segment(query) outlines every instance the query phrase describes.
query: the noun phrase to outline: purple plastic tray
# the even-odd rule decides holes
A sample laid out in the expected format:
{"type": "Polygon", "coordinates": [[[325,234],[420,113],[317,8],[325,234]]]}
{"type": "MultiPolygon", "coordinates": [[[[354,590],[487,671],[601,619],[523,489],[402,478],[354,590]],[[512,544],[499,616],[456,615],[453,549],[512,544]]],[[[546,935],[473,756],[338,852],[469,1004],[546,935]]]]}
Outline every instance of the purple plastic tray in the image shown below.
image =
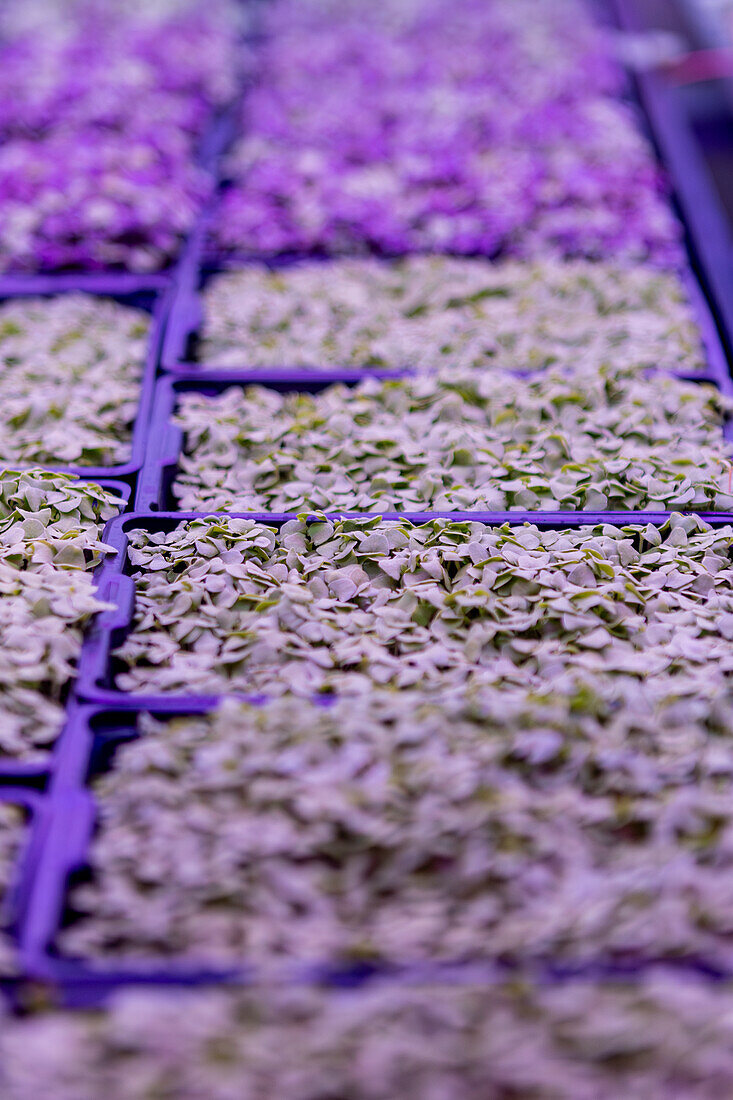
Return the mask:
{"type": "MultiPolygon", "coordinates": [[[[138,477],[134,510],[154,512],[175,510],[176,503],[172,490],[184,445],[184,433],[172,420],[181,394],[190,392],[213,396],[235,386],[259,385],[281,392],[298,392],[317,393],[334,384],[355,385],[364,379],[364,372],[265,371],[246,373],[213,371],[203,375],[199,372],[163,375],[156,383],[149,440],[144,466],[138,477]]],[[[733,393],[733,382],[727,375],[721,379],[721,371],[726,365],[719,343],[720,359],[717,368],[706,373],[659,372],[691,382],[717,385],[726,394],[733,393]]],[[[371,377],[393,379],[407,377],[414,373],[406,371],[371,372],[371,377]]],[[[733,442],[733,417],[727,417],[722,426],[722,435],[726,441],[733,442]]],[[[536,377],[538,372],[511,371],[515,376],[536,377]]],[[[643,373],[649,375],[657,372],[650,369],[643,373]]]]}
{"type": "MultiPolygon", "coordinates": [[[[219,110],[212,119],[210,125],[201,142],[197,159],[201,166],[216,179],[221,158],[235,136],[242,103],[238,100],[219,110]]],[[[209,230],[209,226],[216,204],[216,185],[211,196],[203,204],[181,248],[177,261],[171,271],[171,284],[177,287],[190,285],[195,276],[198,265],[198,259],[209,230]]],[[[161,341],[161,353],[164,345],[161,341]]]]}
{"type": "MultiPolygon", "coordinates": [[[[246,519],[278,528],[297,517],[292,513],[257,513],[171,512],[152,514],[134,512],[110,521],[103,538],[118,551],[100,567],[98,594],[100,599],[115,606],[95,617],[88,632],[80,655],[76,694],[79,700],[119,709],[162,709],[170,712],[213,707],[221,701],[222,695],[190,695],[170,693],[129,693],[116,688],[113,652],[123,641],[132,628],[134,616],[135,589],[127,555],[129,530],[171,531],[183,521],[214,517],[246,519]]],[[[384,520],[404,520],[418,525],[442,518],[453,522],[478,522],[491,526],[533,524],[543,529],[580,527],[607,524],[622,526],[630,524],[648,524],[663,525],[674,512],[539,512],[513,511],[509,512],[428,512],[422,513],[394,512],[382,514],[384,520]]],[[[733,513],[685,513],[696,515],[715,528],[733,523],[733,513]]],[[[338,512],[325,514],[330,518],[361,518],[374,520],[375,513],[338,512]]],[[[321,517],[312,516],[316,523],[321,517]]]]}
{"type": "Polygon", "coordinates": [[[33,787],[41,785],[45,780],[49,771],[53,750],[50,750],[47,755],[35,762],[19,761],[10,758],[6,760],[0,758],[0,788],[5,784],[15,784],[33,787]]]}
{"type": "MultiPolygon", "coordinates": [[[[47,752],[34,762],[0,757],[0,785],[10,783],[37,785],[43,782],[55,765],[56,752],[63,736],[63,731],[47,752]]],[[[120,496],[122,502],[121,515],[128,510],[133,487],[125,482],[108,479],[99,479],[96,483],[120,496]]],[[[99,578],[102,567],[101,563],[95,572],[95,579],[99,578]]]]}
{"type": "MultiPolygon", "coordinates": [[[[102,1004],[109,995],[122,985],[146,984],[189,987],[216,984],[248,984],[259,977],[256,959],[227,967],[213,967],[193,957],[141,957],[118,964],[65,957],[54,948],[58,932],[73,914],[68,905],[69,884],[88,869],[90,846],[100,807],[89,785],[92,779],[113,767],[113,755],[120,745],[139,737],[139,710],[111,711],[89,705],[75,708],[66,732],[63,754],[48,797],[49,807],[33,836],[32,858],[25,861],[14,909],[19,915],[17,930],[24,972],[30,979],[56,985],[60,1002],[77,1008],[102,1004]]],[[[356,988],[377,977],[407,984],[431,983],[454,984],[497,982],[515,974],[546,984],[576,979],[633,977],[655,967],[722,978],[733,973],[733,958],[707,959],[693,956],[666,959],[649,956],[600,957],[569,963],[534,955],[529,951],[514,959],[487,958],[468,962],[342,964],[314,961],[285,964],[274,974],[270,969],[264,979],[293,983],[315,983],[340,988],[356,988]]],[[[152,712],[162,720],[181,712],[159,707],[152,712]]],[[[188,713],[204,713],[208,707],[188,707],[188,713]]]]}
{"type": "MultiPolygon", "coordinates": [[[[111,522],[104,536],[120,553],[99,568],[100,595],[116,605],[98,617],[85,644],[80,663],[79,695],[114,707],[115,711],[72,703],[66,726],[56,746],[48,796],[23,788],[0,790],[0,796],[27,804],[32,816],[31,830],[10,902],[26,978],[55,983],[65,1004],[97,1004],[117,985],[136,981],[188,985],[205,982],[246,981],[251,975],[247,969],[213,973],[189,961],[142,960],[124,970],[55,957],[52,946],[65,910],[69,877],[84,866],[97,810],[87,784],[89,775],[109,765],[115,744],[136,735],[136,711],[151,710],[162,715],[207,710],[218,698],[126,695],[111,686],[110,651],[131,625],[134,595],[131,577],[126,572],[127,531],[132,528],[169,529],[181,521],[208,513],[129,514],[111,522]]],[[[713,305],[714,319],[706,336],[711,378],[729,393],[731,384],[723,350],[715,367],[710,347],[720,347],[716,321],[728,351],[733,330],[733,259],[724,222],[673,92],[661,77],[640,77],[642,98],[663,157],[672,170],[677,197],[684,214],[700,279],[713,305]]],[[[592,960],[577,967],[562,967],[544,959],[532,969],[533,980],[563,980],[592,973],[602,977],[633,973],[647,967],[688,968],[715,978],[731,976],[733,966],[700,959],[679,959],[671,963],[652,958],[617,961],[592,960]]],[[[183,357],[199,319],[191,326],[185,317],[199,307],[198,284],[204,240],[203,219],[181,264],[179,293],[169,328],[168,352],[177,340],[182,353],[164,366],[184,373],[189,366],[183,357]],[[183,320],[174,316],[182,304],[183,320]]],[[[596,523],[664,523],[669,513],[442,513],[445,519],[482,521],[495,524],[532,522],[541,527],[565,526],[573,528],[596,523]]],[[[480,965],[456,967],[402,967],[392,970],[401,980],[478,980],[489,982],[506,976],[507,966],[489,962],[480,965]]],[[[60,288],[59,280],[69,280],[63,289],[98,289],[101,278],[136,280],[136,276],[35,276],[50,283],[48,289],[38,289],[20,276],[22,285],[3,290],[4,281],[0,278],[0,293],[52,293],[60,288]],[[95,285],[79,286],[79,279],[90,279],[95,285]]],[[[368,967],[345,972],[314,966],[298,977],[344,985],[358,984],[375,973],[368,967]]],[[[293,385],[310,381],[316,388],[341,380],[338,372],[329,372],[321,379],[293,377],[293,385]]],[[[293,516],[253,513],[242,517],[278,525],[293,516]]],[[[703,515],[715,527],[733,522],[733,514],[703,515]]],[[[166,284],[165,275],[146,280],[146,290],[162,290],[166,284]]],[[[132,293],[132,282],[123,291],[109,283],[100,293],[132,293]]],[[[157,419],[149,432],[154,446],[161,442],[157,419]]],[[[437,518],[435,514],[403,514],[416,522],[437,518]]],[[[631,9],[631,0],[607,0],[616,8],[631,9]]],[[[201,387],[213,382],[194,364],[201,387]]],[[[641,0],[631,22],[647,5],[641,0]]],[[[289,384],[280,372],[273,382],[289,384]]],[[[266,381],[261,372],[249,381],[266,381]]],[[[176,391],[169,385],[170,401],[176,391]]]]}
{"type": "MultiPolygon", "coordinates": [[[[278,269],[304,262],[304,258],[242,259],[199,263],[198,259],[206,233],[206,225],[202,224],[192,241],[186,264],[181,269],[166,327],[161,358],[161,368],[167,373],[189,377],[196,373],[204,377],[223,374],[239,375],[266,380],[271,377],[309,376],[331,378],[335,381],[346,378],[357,380],[370,377],[390,377],[414,369],[407,363],[402,368],[376,369],[366,367],[350,367],[316,368],[293,364],[272,368],[249,366],[245,364],[225,368],[210,367],[192,357],[192,350],[204,319],[202,289],[214,275],[223,271],[240,269],[244,266],[256,266],[278,269]]],[[[711,309],[697,277],[689,270],[681,274],[701,335],[708,367],[707,371],[691,373],[673,370],[674,375],[695,380],[713,380],[726,392],[733,393],[733,386],[724,349],[711,309]]],[[[310,261],[329,263],[330,257],[311,257],[310,261]]],[[[537,374],[537,371],[521,371],[517,373],[537,374]]]]}
{"type": "MultiPolygon", "coordinates": [[[[142,289],[131,289],[127,291],[110,291],[100,296],[112,298],[122,304],[142,309],[150,314],[152,319],[145,360],[140,382],[140,396],[130,444],[130,457],[126,462],[108,466],[85,466],[50,463],[24,463],[21,467],[38,466],[57,471],[74,474],[87,480],[96,480],[103,478],[131,479],[141,468],[145,457],[148,425],[151,414],[157,368],[166,318],[172,302],[172,289],[154,289],[149,285],[142,289]]],[[[39,295],[52,296],[58,289],[51,289],[47,279],[42,289],[6,293],[4,298],[15,298],[39,295]]],[[[74,286],[66,286],[63,291],[70,292],[81,288],[74,286]]]]}
{"type": "Polygon", "coordinates": [[[683,280],[701,335],[707,363],[707,372],[703,375],[695,372],[689,373],[681,371],[671,372],[678,377],[693,381],[713,381],[723,393],[729,396],[733,395],[733,380],[731,376],[730,367],[720,334],[707,299],[699,281],[689,270],[684,275],[683,280]]]}
{"type": "Polygon", "coordinates": [[[0,275],[0,298],[33,295],[48,295],[71,291],[78,291],[95,294],[108,295],[131,294],[164,290],[170,283],[170,276],[165,274],[138,275],[131,272],[96,272],[63,273],[57,274],[0,275]]]}
{"type": "MultiPolygon", "coordinates": [[[[696,100],[687,90],[677,87],[663,71],[648,71],[635,74],[633,78],[634,92],[649,133],[673,186],[675,203],[685,229],[693,267],[708,299],[729,361],[733,351],[733,233],[694,135],[692,123],[696,100]]],[[[668,0],[603,0],[615,26],[623,31],[637,34],[663,26],[670,11],[668,0]]]]}

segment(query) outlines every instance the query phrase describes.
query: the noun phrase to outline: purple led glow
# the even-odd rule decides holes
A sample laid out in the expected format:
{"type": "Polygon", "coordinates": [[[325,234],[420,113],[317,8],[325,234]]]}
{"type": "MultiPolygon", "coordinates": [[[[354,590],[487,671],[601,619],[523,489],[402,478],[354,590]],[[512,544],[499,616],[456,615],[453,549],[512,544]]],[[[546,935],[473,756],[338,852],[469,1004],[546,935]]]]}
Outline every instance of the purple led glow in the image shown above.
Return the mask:
{"type": "Polygon", "coordinates": [[[0,16],[0,137],[0,270],[14,272],[124,268],[135,271],[156,270],[170,263],[211,189],[212,180],[196,163],[197,145],[214,110],[230,100],[238,87],[237,8],[232,0],[215,0],[203,7],[191,2],[135,9],[83,0],[60,7],[45,0],[27,4],[10,3],[0,16]]]}
{"type": "Polygon", "coordinates": [[[467,1],[458,8],[445,0],[409,6],[388,3],[366,12],[357,6],[303,5],[295,0],[282,0],[269,14],[271,37],[261,55],[259,85],[247,100],[243,120],[244,135],[228,161],[234,183],[222,200],[214,244],[225,252],[373,251],[391,253],[421,250],[458,253],[615,257],[674,265],[679,261],[679,229],[665,201],[665,183],[629,109],[618,100],[620,77],[606,43],[574,4],[550,5],[527,0],[511,5],[467,1]]]}

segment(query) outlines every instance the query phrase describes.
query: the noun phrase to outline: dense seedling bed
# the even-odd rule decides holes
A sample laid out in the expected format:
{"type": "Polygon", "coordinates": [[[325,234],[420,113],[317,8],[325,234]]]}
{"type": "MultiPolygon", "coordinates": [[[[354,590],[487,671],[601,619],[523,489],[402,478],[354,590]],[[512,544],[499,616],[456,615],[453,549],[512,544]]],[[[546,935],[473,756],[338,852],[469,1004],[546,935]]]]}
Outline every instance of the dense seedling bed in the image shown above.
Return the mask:
{"type": "Polygon", "coordinates": [[[214,245],[223,252],[271,254],[299,252],[409,251],[612,258],[675,265],[680,261],[679,228],[672,216],[652,150],[641,135],[634,114],[619,98],[622,77],[579,3],[547,4],[521,0],[511,5],[465,0],[459,10],[447,0],[436,0],[407,9],[396,0],[377,5],[308,4],[284,0],[266,13],[268,40],[259,54],[258,83],[246,102],[245,133],[228,160],[231,187],[225,193],[214,229],[214,245]]]}
{"type": "Polygon", "coordinates": [[[498,373],[447,371],[394,381],[367,380],[353,389],[338,384],[315,394],[303,392],[282,393],[262,387],[231,388],[214,397],[194,392],[181,393],[173,423],[183,431],[185,440],[172,492],[183,510],[278,512],[323,511],[501,511],[513,509],[730,509],[730,453],[721,422],[730,405],[713,386],[691,384],[661,375],[642,377],[609,368],[552,370],[527,378],[498,373]]]}
{"type": "Polygon", "coordinates": [[[150,318],[146,311],[89,295],[73,293],[52,298],[15,298],[0,304],[0,461],[5,463],[50,464],[72,466],[116,466],[130,460],[133,429],[140,404],[142,378],[147,358],[150,318]]]}
{"type": "Polygon", "coordinates": [[[64,719],[63,701],[81,648],[84,624],[104,606],[95,596],[92,572],[108,550],[100,538],[104,522],[120,510],[119,498],[93,485],[78,483],[66,476],[33,471],[20,474],[5,470],[0,478],[0,653],[0,765],[9,758],[28,761],[42,757],[58,735],[64,719]]]}
{"type": "Polygon", "coordinates": [[[429,1096],[468,1100],[511,1094],[540,1099],[614,1100],[639,1088],[648,1100],[665,1100],[672,1093],[690,1100],[709,1100],[731,1079],[731,985],[661,971],[638,981],[573,981],[560,988],[514,980],[447,986],[430,982],[408,987],[380,984],[342,993],[277,987],[246,990],[157,991],[131,990],[117,995],[107,1013],[51,1013],[44,1017],[4,1021],[0,1037],[6,1100],[25,1100],[36,1084],[63,1100],[98,1100],[99,1095],[139,1098],[152,1089],[180,1100],[259,1100],[264,1094],[290,1100],[319,1095],[348,1096],[352,1100],[424,1100],[429,1096]]]}
{"type": "Polygon", "coordinates": [[[249,519],[203,518],[182,522],[170,531],[130,531],[128,555],[136,588],[133,628],[114,656],[123,667],[116,684],[125,691],[176,692],[205,695],[225,691],[295,693],[368,691],[377,685],[439,687],[462,685],[477,673],[539,685],[561,669],[583,668],[634,673],[644,653],[647,674],[675,667],[688,674],[704,659],[712,670],[726,667],[728,644],[722,632],[730,599],[729,530],[712,530],[697,518],[676,516],[663,528],[596,526],[569,531],[436,520],[420,525],[378,518],[287,522],[279,529],[249,519]],[[686,657],[683,643],[688,631],[695,641],[686,657]]]}
{"type": "Polygon", "coordinates": [[[15,273],[74,270],[120,270],[146,272],[165,267],[176,256],[214,182],[198,151],[214,113],[231,100],[237,90],[239,63],[235,42],[241,17],[235,0],[216,0],[203,6],[192,0],[156,5],[111,5],[92,0],[70,3],[53,0],[8,0],[0,16],[0,270],[15,273]]]}
{"type": "Polygon", "coordinates": [[[243,367],[380,368],[462,368],[538,370],[560,364],[597,367],[609,364],[620,370],[665,367],[691,373],[705,369],[705,360],[695,316],[678,275],[642,265],[632,267],[606,262],[539,260],[532,264],[416,256],[393,262],[341,258],[330,263],[304,262],[271,270],[259,264],[213,275],[203,294],[204,323],[197,352],[200,363],[213,368],[243,367]]]}
{"type": "Polygon", "coordinates": [[[15,1098],[222,1100],[489,1100],[614,1100],[622,1096],[715,1100],[733,1089],[730,1057],[733,505],[724,258],[729,251],[676,98],[660,75],[645,126],[616,58],[617,39],[592,21],[580,0],[278,0],[254,10],[233,0],[106,4],[98,0],[10,0],[0,12],[0,456],[0,594],[0,1012],[0,1095],[15,1098]],[[126,479],[122,495],[54,468],[126,479]],[[134,492],[138,511],[104,528],[134,492]]]}
{"type": "Polygon", "coordinates": [[[681,620],[682,609],[661,614],[638,633],[635,645],[616,639],[604,648],[603,629],[572,595],[564,618],[582,620],[573,638],[533,641],[529,628],[492,654],[466,690],[439,693],[415,690],[336,700],[331,706],[287,698],[260,708],[227,704],[210,716],[144,723],[140,739],[118,751],[112,770],[96,783],[100,828],[91,853],[94,882],[72,892],[71,903],[83,916],[60,936],[64,950],[103,961],[168,956],[222,965],[283,963],[392,963],[537,956],[578,963],[601,957],[728,957],[728,891],[719,886],[730,860],[730,770],[707,742],[731,738],[730,692],[725,686],[724,655],[714,661],[704,623],[673,641],[671,623],[681,620]],[[700,660],[706,649],[717,666],[702,700],[700,660]],[[552,685],[539,683],[539,664],[555,669],[552,685]],[[684,644],[697,649],[697,664],[680,653],[684,644]],[[646,683],[633,663],[647,666],[646,683]]]}

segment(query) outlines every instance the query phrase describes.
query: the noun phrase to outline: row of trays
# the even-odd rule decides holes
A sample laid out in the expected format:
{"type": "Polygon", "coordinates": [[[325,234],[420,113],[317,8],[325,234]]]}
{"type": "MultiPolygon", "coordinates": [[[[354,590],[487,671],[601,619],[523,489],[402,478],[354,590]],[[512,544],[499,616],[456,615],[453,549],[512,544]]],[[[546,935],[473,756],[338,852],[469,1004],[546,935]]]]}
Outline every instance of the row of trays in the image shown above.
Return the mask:
{"type": "MultiPolygon", "coordinates": [[[[135,508],[142,511],[164,509],[171,505],[168,490],[183,443],[180,431],[172,423],[180,394],[193,392],[211,396],[233,386],[260,385],[277,391],[315,393],[337,383],[353,386],[368,378],[400,378],[413,373],[408,363],[401,369],[310,369],[294,363],[271,368],[212,368],[189,357],[201,326],[203,313],[200,290],[218,269],[207,266],[200,271],[199,291],[194,295],[174,281],[163,288],[151,286],[105,295],[126,306],[140,309],[151,315],[151,325],[128,461],[112,466],[54,466],[50,467],[91,480],[117,479],[126,483],[130,492],[136,484],[135,508]]],[[[733,385],[720,335],[699,281],[690,274],[684,281],[706,352],[707,370],[690,374],[660,365],[656,370],[691,382],[714,384],[726,395],[733,395],[733,385]]],[[[0,294],[0,301],[21,295],[0,294]]],[[[80,289],[75,283],[68,290],[80,289]]],[[[516,375],[527,374],[518,368],[516,375]]]]}
{"type": "MultiPolygon", "coordinates": [[[[147,982],[189,985],[246,980],[256,971],[256,961],[215,971],[191,957],[172,961],[141,959],[118,966],[65,958],[54,947],[60,930],[70,917],[69,888],[84,875],[99,807],[91,788],[95,778],[112,767],[118,747],[139,736],[139,715],[202,714],[218,704],[216,696],[128,694],[116,688],[113,652],[132,628],[135,594],[127,552],[130,530],[170,531],[182,521],[207,514],[172,512],[171,488],[184,442],[172,420],[182,393],[216,394],[229,387],[256,383],[281,391],[317,392],[333,383],[355,384],[365,377],[392,376],[401,372],[306,370],[289,363],[276,370],[210,370],[192,355],[202,323],[202,291],[214,273],[231,265],[206,254],[207,216],[203,216],[175,271],[145,279],[123,274],[0,279],[0,298],[84,290],[144,309],[153,317],[129,462],[121,466],[70,470],[119,491],[125,511],[108,525],[103,537],[117,552],[98,569],[98,596],[113,607],[96,617],[83,647],[75,691],[69,701],[66,724],[47,763],[38,765],[0,765],[0,800],[18,805],[27,816],[26,838],[4,906],[4,921],[18,949],[18,976],[0,981],[7,995],[26,1005],[36,983],[54,987],[57,999],[72,1006],[101,1003],[120,984],[147,982]]],[[[690,259],[689,291],[706,348],[707,372],[683,378],[716,384],[725,394],[733,394],[727,358],[733,333],[733,269],[726,225],[689,132],[677,93],[654,74],[641,77],[637,90],[659,152],[673,179],[677,208],[686,228],[690,259]]],[[[668,512],[514,512],[451,512],[445,517],[494,525],[532,523],[542,528],[574,528],[601,523],[664,525],[668,512]]],[[[489,958],[470,967],[399,968],[399,980],[488,978],[510,964],[489,958]]],[[[371,966],[338,970],[314,964],[286,977],[349,985],[369,979],[371,966]]],[[[636,973],[658,960],[640,957],[621,964],[602,959],[588,960],[582,974],[636,973]]],[[[673,965],[708,974],[733,974],[733,957],[726,961],[681,957],[673,965]]],[[[234,114],[216,121],[207,155],[214,156],[232,135],[234,114]]],[[[567,979],[568,971],[546,959],[523,960],[546,980],[567,979]]],[[[245,517],[280,528],[292,515],[249,513],[245,517]]],[[[703,517],[715,528],[733,523],[733,514],[719,513],[703,517]]],[[[399,513],[400,518],[425,523],[439,513],[399,513]]],[[[623,20],[629,6],[618,0],[623,20]]],[[[727,438],[733,439],[733,425],[726,425],[727,438]]]]}
{"type": "MultiPolygon", "coordinates": [[[[129,514],[112,521],[106,536],[117,551],[116,560],[103,567],[99,595],[115,607],[101,614],[92,628],[81,656],[79,681],[67,713],[67,720],[48,764],[5,768],[0,774],[0,800],[15,802],[26,811],[29,821],[25,846],[5,903],[4,919],[17,944],[22,978],[4,983],[9,996],[28,997],[28,982],[53,987],[65,1004],[88,1006],[103,1002],[120,984],[164,982],[191,986],[252,980],[260,976],[256,959],[243,959],[239,965],[217,967],[193,957],[127,959],[124,963],[68,958],[56,948],[59,931],[75,918],[69,892],[89,873],[91,844],[100,807],[93,785],[102,774],[114,768],[117,749],[140,736],[140,716],[147,713],[158,719],[209,713],[222,701],[218,695],[127,694],[115,688],[112,652],[131,628],[134,597],[133,581],[127,572],[127,532],[134,528],[154,532],[169,531],[185,519],[198,519],[198,513],[129,514]]],[[[588,524],[607,523],[620,526],[639,521],[661,528],[669,518],[669,513],[450,513],[451,520],[470,520],[491,525],[532,523],[543,529],[576,529],[588,524]]],[[[515,961],[488,957],[480,964],[494,971],[503,967],[540,968],[547,980],[566,979],[568,970],[576,974],[636,972],[661,961],[648,958],[593,958],[571,965],[534,957],[530,954],[515,961]]],[[[409,981],[426,968],[383,964],[337,966],[316,962],[282,967],[281,980],[331,982],[337,985],[358,983],[394,971],[409,981]]],[[[671,965],[701,973],[733,977],[733,955],[717,954],[714,958],[680,956],[671,965]]],[[[247,517],[277,528],[293,516],[249,513],[247,517]]],[[[464,963],[443,963],[436,970],[456,975],[475,972],[464,963]]],[[[733,513],[704,517],[715,529],[733,524],[733,513]]],[[[435,514],[399,514],[399,518],[418,523],[435,518],[435,514]]],[[[241,700],[258,705],[267,701],[264,696],[240,694],[241,700]]],[[[326,708],[334,697],[318,696],[317,702],[326,708]]]]}

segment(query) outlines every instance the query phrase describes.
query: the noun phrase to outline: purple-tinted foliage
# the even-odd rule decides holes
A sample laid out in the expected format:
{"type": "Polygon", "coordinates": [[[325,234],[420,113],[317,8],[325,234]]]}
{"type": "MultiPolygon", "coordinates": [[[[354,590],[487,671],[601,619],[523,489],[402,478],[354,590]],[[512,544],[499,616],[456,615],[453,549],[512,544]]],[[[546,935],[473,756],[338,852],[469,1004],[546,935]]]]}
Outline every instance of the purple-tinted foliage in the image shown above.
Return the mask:
{"type": "Polygon", "coordinates": [[[240,19],[234,0],[216,0],[203,6],[184,0],[161,4],[109,6],[97,0],[72,0],[67,5],[50,0],[11,1],[0,14],[0,138],[0,270],[22,272],[64,269],[126,268],[139,271],[155,270],[170,263],[213,183],[196,164],[196,146],[214,110],[232,98],[238,83],[237,36],[240,19]]]}
{"type": "Polygon", "coordinates": [[[32,21],[7,29],[8,14],[0,17],[7,36],[0,52],[0,132],[6,137],[36,135],[65,126],[98,124],[123,129],[143,116],[142,107],[158,127],[172,126],[200,134],[208,110],[230,99],[237,87],[237,60],[234,52],[235,12],[225,0],[199,6],[184,2],[169,6],[169,14],[131,10],[125,6],[111,7],[96,0],[79,0],[64,7],[49,2],[31,5],[49,17],[40,28],[32,21]]]}
{"type": "Polygon", "coordinates": [[[306,4],[283,0],[269,12],[270,38],[262,52],[258,86],[248,99],[243,120],[245,135],[230,158],[229,171],[234,183],[223,198],[215,236],[218,248],[233,252],[374,250],[388,252],[419,250],[516,254],[613,255],[674,265],[679,259],[679,230],[664,197],[665,183],[629,109],[618,100],[622,80],[606,42],[574,3],[552,5],[523,0],[513,5],[441,0],[419,5],[306,4]]]}
{"type": "Polygon", "coordinates": [[[118,267],[149,271],[160,267],[173,255],[212,184],[207,174],[179,154],[180,135],[171,134],[170,146],[146,136],[104,133],[93,127],[53,135],[38,141],[19,139],[0,146],[0,268],[27,271],[72,268],[96,269],[118,267]]]}

